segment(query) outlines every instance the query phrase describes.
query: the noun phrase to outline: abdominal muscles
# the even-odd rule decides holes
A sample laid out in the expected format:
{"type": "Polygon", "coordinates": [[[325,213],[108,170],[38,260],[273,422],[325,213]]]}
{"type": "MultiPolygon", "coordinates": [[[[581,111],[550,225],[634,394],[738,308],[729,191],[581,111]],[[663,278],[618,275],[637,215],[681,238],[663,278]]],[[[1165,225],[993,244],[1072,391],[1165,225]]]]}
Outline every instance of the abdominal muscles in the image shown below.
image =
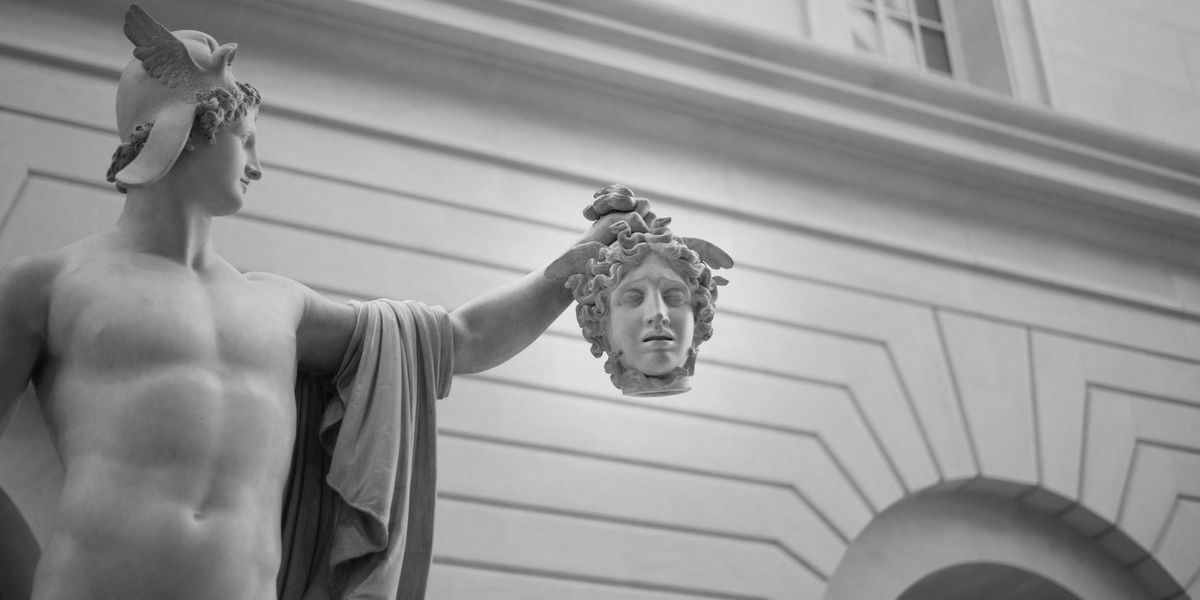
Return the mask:
{"type": "Polygon", "coordinates": [[[66,477],[53,534],[44,551],[35,582],[34,600],[87,598],[272,599],[279,561],[281,500],[294,436],[294,409],[290,373],[258,376],[251,368],[229,371],[194,366],[170,367],[161,364],[145,371],[110,374],[61,372],[42,400],[65,467],[66,477]]]}

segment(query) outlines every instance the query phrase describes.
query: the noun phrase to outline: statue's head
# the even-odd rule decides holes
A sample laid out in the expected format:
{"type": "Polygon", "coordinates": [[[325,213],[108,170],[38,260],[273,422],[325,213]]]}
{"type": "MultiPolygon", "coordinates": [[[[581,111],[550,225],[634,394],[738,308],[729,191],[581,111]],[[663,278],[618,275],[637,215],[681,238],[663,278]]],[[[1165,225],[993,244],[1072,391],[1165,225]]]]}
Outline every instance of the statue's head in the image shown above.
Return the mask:
{"type": "MultiPolygon", "coordinates": [[[[689,247],[689,239],[675,236],[668,227],[670,219],[655,219],[646,232],[635,232],[623,220],[613,225],[618,237],[612,245],[598,248],[598,256],[588,259],[581,272],[568,277],[567,284],[577,302],[577,320],[594,356],[608,355],[605,368],[615,386],[631,396],[654,396],[680,393],[689,389],[689,378],[694,372],[698,346],[712,337],[718,286],[726,281],[714,275],[697,250],[689,247]]],[[[707,249],[716,247],[699,240],[693,240],[707,249]]]]}
{"type": "Polygon", "coordinates": [[[217,133],[243,117],[261,102],[259,93],[250,85],[236,80],[231,72],[237,44],[219,45],[211,35],[191,30],[169,31],[133,3],[125,14],[125,36],[135,45],[134,56],[122,73],[116,96],[117,127],[122,143],[115,152],[107,177],[121,191],[153,184],[168,173],[190,140],[212,143],[217,133]]]}

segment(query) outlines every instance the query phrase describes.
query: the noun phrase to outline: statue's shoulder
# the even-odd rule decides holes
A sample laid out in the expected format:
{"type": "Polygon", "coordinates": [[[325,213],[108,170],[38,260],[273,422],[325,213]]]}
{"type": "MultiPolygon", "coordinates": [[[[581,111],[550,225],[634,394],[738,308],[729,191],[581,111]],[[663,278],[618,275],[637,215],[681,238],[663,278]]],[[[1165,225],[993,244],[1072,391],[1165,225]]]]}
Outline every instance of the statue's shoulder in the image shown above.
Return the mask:
{"type": "Polygon", "coordinates": [[[42,278],[55,275],[64,268],[67,262],[67,255],[60,249],[49,251],[29,254],[17,257],[5,263],[0,268],[0,272],[14,276],[18,276],[22,278],[42,278]]]}
{"type": "Polygon", "coordinates": [[[122,245],[114,231],[110,229],[94,234],[53,250],[29,255],[28,258],[38,263],[39,268],[54,272],[58,275],[66,275],[72,273],[91,273],[94,269],[101,268],[118,261],[125,261],[131,251],[122,245]]]}
{"type": "Polygon", "coordinates": [[[265,292],[290,296],[302,297],[307,289],[303,284],[285,276],[267,272],[251,271],[243,273],[243,277],[254,286],[265,292]]]}
{"type": "Polygon", "coordinates": [[[260,290],[286,301],[294,303],[305,312],[328,310],[338,311],[337,307],[345,307],[344,303],[331,300],[325,297],[305,284],[282,275],[264,272],[247,272],[243,275],[248,281],[257,286],[260,290]]]}
{"type": "Polygon", "coordinates": [[[247,272],[244,277],[255,285],[283,311],[292,311],[296,318],[296,344],[298,361],[302,368],[313,373],[334,373],[338,370],[358,321],[358,312],[350,303],[332,300],[302,283],[281,275],[261,272],[247,272]]]}
{"type": "Polygon", "coordinates": [[[17,315],[27,319],[33,320],[47,310],[56,282],[68,263],[66,255],[60,250],[20,256],[0,266],[0,311],[7,315],[17,315]]]}
{"type": "Polygon", "coordinates": [[[267,272],[250,271],[242,275],[261,294],[279,306],[290,307],[302,312],[310,297],[317,294],[302,283],[285,276],[267,272]]]}

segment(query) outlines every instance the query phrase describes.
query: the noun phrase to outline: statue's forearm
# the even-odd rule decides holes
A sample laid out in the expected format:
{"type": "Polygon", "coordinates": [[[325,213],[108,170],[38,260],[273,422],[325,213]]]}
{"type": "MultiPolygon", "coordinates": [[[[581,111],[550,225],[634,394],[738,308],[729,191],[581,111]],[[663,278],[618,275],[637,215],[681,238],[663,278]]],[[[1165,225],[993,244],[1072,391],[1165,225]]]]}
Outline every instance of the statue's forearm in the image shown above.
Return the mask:
{"type": "Polygon", "coordinates": [[[540,336],[573,300],[562,281],[545,279],[540,269],[520,279],[485,294],[450,312],[454,331],[455,374],[480,372],[498,365],[513,357],[540,336]]]}
{"type": "MultiPolygon", "coordinates": [[[[451,312],[451,318],[454,329],[455,374],[480,372],[501,364],[525,348],[544,332],[573,300],[562,279],[548,279],[542,268],[523,278],[488,293],[451,312]]],[[[577,244],[597,243],[606,246],[614,241],[616,235],[612,227],[615,222],[624,221],[639,230],[647,230],[642,215],[652,216],[645,200],[638,204],[630,197],[627,202],[616,209],[603,201],[598,209],[594,204],[588,218],[594,222],[577,240],[577,244]],[[641,212],[620,212],[637,206],[641,212]]]]}

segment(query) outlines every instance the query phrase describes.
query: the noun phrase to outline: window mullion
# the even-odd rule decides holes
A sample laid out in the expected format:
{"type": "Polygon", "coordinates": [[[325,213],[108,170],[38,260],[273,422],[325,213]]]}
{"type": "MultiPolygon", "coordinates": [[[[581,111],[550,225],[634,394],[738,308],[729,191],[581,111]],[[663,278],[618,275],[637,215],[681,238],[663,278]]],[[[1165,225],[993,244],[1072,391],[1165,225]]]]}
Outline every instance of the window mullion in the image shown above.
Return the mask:
{"type": "Polygon", "coordinates": [[[916,51],[919,64],[924,71],[930,71],[929,66],[926,60],[924,49],[924,42],[920,23],[915,13],[911,17],[909,25],[913,35],[914,44],[916,51]]]}
{"type": "Polygon", "coordinates": [[[941,10],[943,33],[945,37],[948,54],[950,60],[951,78],[966,82],[970,80],[967,75],[966,61],[962,54],[962,41],[957,30],[957,17],[954,11],[954,2],[938,2],[941,10]]]}
{"type": "Polygon", "coordinates": [[[885,8],[883,5],[883,0],[872,0],[875,22],[875,30],[876,36],[881,52],[881,56],[886,60],[890,60],[890,53],[884,27],[886,22],[885,8]]]}

